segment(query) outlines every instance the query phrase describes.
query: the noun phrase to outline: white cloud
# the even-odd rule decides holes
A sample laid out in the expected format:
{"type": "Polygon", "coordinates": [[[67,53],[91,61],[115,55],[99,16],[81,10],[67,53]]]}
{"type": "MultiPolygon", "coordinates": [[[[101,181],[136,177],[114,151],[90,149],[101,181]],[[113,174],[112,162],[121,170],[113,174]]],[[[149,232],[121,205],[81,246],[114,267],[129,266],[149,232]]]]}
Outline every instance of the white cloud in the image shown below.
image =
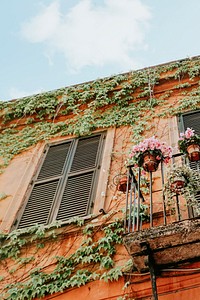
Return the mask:
{"type": "Polygon", "coordinates": [[[22,34],[27,40],[33,43],[44,43],[46,47],[45,51],[45,55],[52,64],[53,56],[57,53],[63,53],[67,65],[70,66],[71,70],[78,71],[87,66],[103,66],[111,64],[116,64],[123,68],[130,68],[135,67],[134,50],[146,49],[147,46],[145,42],[145,35],[147,31],[151,17],[151,13],[148,7],[143,4],[141,0],[104,0],[102,5],[94,5],[92,0],[81,0],[65,14],[61,14],[61,7],[58,1],[53,1],[49,6],[43,7],[41,12],[36,16],[31,19],[22,26],[22,34]]]}
{"type": "Polygon", "coordinates": [[[59,11],[59,6],[57,2],[53,2],[47,7],[43,7],[41,12],[30,20],[22,25],[22,33],[25,38],[29,41],[35,43],[40,42],[44,42],[45,40],[52,39],[53,36],[56,35],[56,31],[59,26],[60,19],[61,17],[59,11]]]}

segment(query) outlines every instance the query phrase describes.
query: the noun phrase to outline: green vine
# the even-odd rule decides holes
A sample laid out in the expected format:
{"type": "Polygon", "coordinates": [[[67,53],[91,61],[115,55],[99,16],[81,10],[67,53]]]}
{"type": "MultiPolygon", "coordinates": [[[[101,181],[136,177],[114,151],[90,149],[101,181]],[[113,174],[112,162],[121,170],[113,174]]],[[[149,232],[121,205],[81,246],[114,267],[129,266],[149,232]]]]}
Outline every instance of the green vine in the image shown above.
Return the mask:
{"type": "MultiPolygon", "coordinates": [[[[54,137],[73,135],[79,136],[91,134],[95,129],[124,126],[131,126],[133,142],[139,141],[145,130],[153,130],[150,120],[157,118],[166,118],[186,111],[200,109],[200,87],[198,79],[200,74],[200,57],[188,59],[177,62],[116,76],[33,96],[23,98],[18,100],[0,103],[1,132],[0,139],[1,146],[0,151],[1,163],[0,167],[2,171],[14,156],[41,141],[48,140],[54,137]],[[173,86],[169,89],[160,91],[156,88],[169,81],[173,86]],[[167,100],[175,94],[174,102],[169,104],[167,100]]],[[[7,275],[0,277],[0,283],[8,282],[6,277],[12,276],[12,283],[3,286],[1,293],[5,299],[16,300],[20,299],[24,300],[39,297],[83,285],[93,280],[116,280],[123,275],[124,268],[131,268],[130,261],[123,267],[116,264],[114,257],[118,247],[122,242],[123,228],[121,220],[117,219],[111,223],[109,219],[101,225],[85,224],[83,219],[75,218],[66,225],[67,231],[57,223],[46,227],[37,225],[27,229],[14,231],[9,234],[0,234],[0,259],[7,275]],[[70,231],[78,236],[84,236],[84,239],[72,254],[58,255],[54,256],[54,262],[51,270],[46,270],[46,267],[38,263],[38,253],[43,250],[48,250],[63,239],[70,231]],[[34,249],[29,256],[25,250],[32,246],[34,249]],[[25,271],[21,278],[16,277],[21,270],[25,271]],[[33,271],[27,266],[35,266],[33,271]],[[75,223],[78,229],[75,230],[75,223]]]]}
{"type": "Polygon", "coordinates": [[[149,121],[157,116],[164,117],[170,116],[191,109],[197,109],[200,105],[200,93],[199,86],[192,89],[191,85],[195,77],[199,76],[200,72],[199,61],[199,57],[192,60],[188,59],[164,65],[98,80],[91,82],[61,89],[51,92],[40,94],[30,97],[26,97],[18,100],[0,103],[2,125],[1,130],[0,143],[1,141],[0,157],[2,157],[1,169],[3,169],[15,155],[25,150],[30,146],[34,145],[41,140],[48,140],[53,137],[57,136],[74,135],[78,136],[91,134],[91,132],[98,128],[118,127],[125,125],[130,125],[133,129],[133,139],[137,142],[148,125],[149,121]],[[155,95],[156,86],[160,84],[162,80],[167,81],[174,78],[175,82],[173,88],[163,94],[155,95]],[[165,101],[174,90],[178,90],[188,93],[178,101],[177,105],[168,106],[165,101]],[[188,77],[188,83],[180,82],[188,77]],[[147,117],[146,111],[149,112],[147,117]],[[177,78],[179,82],[177,85],[177,78]]]}
{"type": "MultiPolygon", "coordinates": [[[[124,231],[123,226],[123,222],[119,219],[114,220],[112,223],[108,223],[100,226],[89,224],[84,225],[84,219],[80,219],[68,221],[72,224],[78,221],[79,225],[83,228],[80,233],[84,238],[76,251],[69,255],[55,256],[55,266],[52,272],[45,272],[45,267],[37,263],[36,269],[30,269],[27,275],[19,281],[17,280],[10,284],[8,284],[2,289],[1,293],[5,299],[20,300],[31,299],[62,291],[71,288],[80,286],[94,280],[100,280],[109,281],[118,280],[123,274],[123,270],[128,269],[133,265],[128,261],[124,266],[117,266],[113,258],[116,251],[116,246],[122,244],[122,236],[124,231]]],[[[14,268],[10,269],[8,273],[13,274],[22,268],[34,262],[36,258],[34,255],[28,256],[28,254],[24,256],[24,249],[34,244],[35,250],[35,255],[50,243],[54,242],[58,243],[66,233],[65,230],[59,231],[60,224],[56,223],[46,227],[42,225],[36,225],[26,229],[14,231],[7,235],[1,234],[0,239],[1,243],[0,260],[3,261],[10,259],[15,261],[14,268]]],[[[2,277],[2,281],[6,279],[2,277]]]]}

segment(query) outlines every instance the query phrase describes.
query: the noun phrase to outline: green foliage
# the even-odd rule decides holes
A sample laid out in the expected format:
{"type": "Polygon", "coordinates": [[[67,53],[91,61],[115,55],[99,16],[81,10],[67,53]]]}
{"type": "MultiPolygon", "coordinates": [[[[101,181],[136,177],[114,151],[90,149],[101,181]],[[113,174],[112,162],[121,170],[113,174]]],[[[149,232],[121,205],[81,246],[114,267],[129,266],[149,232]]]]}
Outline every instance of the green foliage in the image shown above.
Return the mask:
{"type": "Polygon", "coordinates": [[[188,138],[184,138],[179,140],[178,143],[179,148],[180,152],[184,153],[185,154],[187,153],[187,149],[189,145],[195,144],[200,145],[200,136],[196,134],[195,133],[192,137],[188,138]]]}
{"type": "MultiPolygon", "coordinates": [[[[142,221],[149,221],[150,217],[149,212],[149,206],[145,204],[141,203],[140,205],[139,212],[139,216],[142,221]]],[[[138,209],[137,206],[136,206],[134,211],[132,211],[131,216],[137,218],[137,213],[138,209]]]]}
{"type": "Polygon", "coordinates": [[[178,108],[171,106],[167,106],[164,100],[170,95],[165,94],[158,97],[154,96],[154,89],[160,82],[161,75],[166,72],[172,71],[165,80],[172,78],[179,79],[180,84],[173,87],[173,89],[182,89],[189,88],[194,78],[200,74],[199,59],[194,58],[151,68],[98,80],[91,82],[61,89],[54,91],[23,98],[15,101],[5,102],[0,102],[1,116],[4,123],[1,127],[0,143],[1,141],[0,157],[2,157],[3,162],[0,169],[4,168],[14,156],[40,141],[48,140],[53,137],[69,135],[73,134],[79,136],[91,134],[92,131],[98,128],[118,127],[124,125],[130,125],[133,130],[133,138],[134,142],[138,142],[141,138],[141,134],[147,129],[149,121],[159,114],[155,111],[155,107],[163,108],[159,116],[166,117],[191,109],[197,109],[200,105],[200,92],[199,88],[187,91],[186,97],[178,100],[178,108]],[[63,116],[67,117],[65,121],[58,122],[58,118],[63,116]],[[181,79],[189,77],[187,83],[181,83],[181,79]]]}
{"type": "Polygon", "coordinates": [[[200,175],[199,171],[193,170],[187,166],[185,165],[181,166],[179,165],[175,165],[173,166],[172,166],[167,175],[167,181],[165,185],[165,192],[167,196],[169,206],[170,205],[172,205],[176,201],[174,197],[178,194],[184,194],[184,196],[187,202],[187,205],[194,206],[196,206],[196,210],[198,210],[199,211],[197,199],[196,200],[195,196],[200,190],[200,175]],[[183,187],[179,186],[174,186],[174,185],[178,179],[179,182],[180,180],[184,182],[184,186],[183,187]]]}
{"type": "MultiPolygon", "coordinates": [[[[54,137],[73,135],[79,136],[91,134],[93,130],[97,129],[129,125],[132,129],[132,136],[134,143],[139,142],[144,131],[153,129],[148,121],[158,117],[165,118],[182,112],[200,107],[200,87],[192,88],[193,79],[200,75],[199,58],[192,60],[188,59],[182,61],[98,80],[91,82],[50,92],[23,98],[15,101],[5,102],[0,102],[1,116],[0,155],[2,163],[0,167],[2,170],[14,156],[41,141],[47,141],[54,137]],[[156,86],[162,82],[171,79],[179,80],[179,84],[174,85],[172,89],[159,95],[155,94],[156,86]],[[179,89],[183,97],[178,97],[176,105],[165,103],[174,91],[179,89]],[[187,77],[188,83],[180,82],[187,77]]],[[[100,226],[97,233],[101,232],[101,236],[95,239],[96,227],[92,224],[84,224],[84,220],[80,218],[75,218],[67,222],[69,226],[78,226],[80,231],[83,225],[83,231],[84,239],[78,249],[73,254],[55,257],[55,268],[49,273],[38,266],[28,274],[23,281],[14,282],[6,286],[4,290],[4,299],[17,300],[25,300],[60,292],[68,288],[77,287],[98,279],[108,281],[118,280],[126,268],[130,268],[130,262],[125,266],[116,266],[114,259],[117,245],[122,244],[123,224],[119,219],[109,224],[100,226]]],[[[0,232],[0,261],[4,262],[9,258],[15,263],[8,271],[14,275],[20,268],[25,268],[30,264],[35,262],[35,256],[40,250],[44,251],[47,243],[56,241],[59,236],[58,230],[60,223],[44,226],[36,225],[27,229],[14,231],[7,235],[0,232]],[[23,250],[28,249],[30,245],[35,245],[35,252],[25,256],[23,250]]],[[[1,276],[0,281],[7,280],[1,276]]],[[[146,217],[145,209],[142,213],[146,217]]]]}
{"type": "Polygon", "coordinates": [[[123,275],[122,270],[122,268],[120,267],[115,267],[117,268],[113,268],[107,272],[106,272],[101,276],[101,280],[102,278],[105,282],[112,281],[117,281],[119,278],[120,277],[123,275]]]}
{"type": "MultiPolygon", "coordinates": [[[[3,260],[7,258],[19,259],[19,256],[21,252],[22,247],[26,245],[30,244],[34,242],[45,238],[45,237],[48,232],[48,236],[51,236],[53,232],[54,233],[53,229],[60,227],[60,222],[56,222],[47,226],[41,225],[35,225],[26,229],[23,229],[11,231],[9,234],[0,233],[0,260],[3,260]]],[[[38,244],[41,245],[41,242],[38,244]]]]}
{"type": "MultiPolygon", "coordinates": [[[[90,223],[85,226],[82,231],[85,238],[81,244],[75,252],[67,256],[59,256],[55,257],[56,261],[55,268],[49,273],[45,273],[43,269],[39,266],[29,272],[29,277],[22,281],[16,282],[6,285],[4,295],[6,299],[13,300],[23,299],[21,300],[31,299],[62,291],[68,288],[84,286],[87,282],[98,279],[106,281],[118,280],[123,274],[123,269],[130,268],[129,260],[125,266],[116,266],[112,256],[116,253],[116,246],[122,243],[123,223],[120,219],[116,219],[112,223],[104,224],[97,228],[90,223]],[[101,233],[101,237],[95,239],[95,231],[101,233]]],[[[9,273],[15,273],[21,266],[30,264],[35,261],[34,255],[30,256],[24,256],[24,249],[34,242],[36,254],[41,247],[45,247],[46,243],[52,243],[52,238],[56,241],[55,236],[57,236],[55,228],[59,227],[59,224],[52,224],[46,227],[41,225],[33,226],[27,229],[17,230],[7,235],[1,234],[1,261],[11,257],[15,262],[15,267],[10,269],[9,273]],[[54,234],[53,238],[52,231],[54,234]]],[[[84,222],[80,222],[80,217],[78,224],[73,226],[83,226],[84,222]]],[[[71,224],[75,224],[74,220],[68,221],[68,226],[72,226],[71,224]]]]}

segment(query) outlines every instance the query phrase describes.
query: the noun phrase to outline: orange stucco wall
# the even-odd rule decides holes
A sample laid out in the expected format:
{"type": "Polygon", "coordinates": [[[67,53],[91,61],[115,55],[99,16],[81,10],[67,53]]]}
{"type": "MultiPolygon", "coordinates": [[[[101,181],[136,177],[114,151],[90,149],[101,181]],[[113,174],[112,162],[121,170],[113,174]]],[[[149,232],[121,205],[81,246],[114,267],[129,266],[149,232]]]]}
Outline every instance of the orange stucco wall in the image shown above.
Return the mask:
{"type": "MultiPolygon", "coordinates": [[[[41,143],[18,155],[10,162],[9,166],[5,169],[4,173],[0,175],[0,193],[7,194],[6,198],[0,201],[0,230],[8,231],[15,220],[16,214],[22,205],[26,191],[27,191],[33,175],[36,170],[41,157],[45,142],[41,142],[41,143]]],[[[116,129],[112,129],[112,132],[107,139],[108,144],[106,149],[104,149],[104,165],[102,165],[99,185],[101,185],[96,201],[95,200],[94,212],[98,212],[100,208],[104,208],[107,211],[120,205],[123,205],[124,195],[120,192],[118,192],[115,184],[114,183],[114,178],[118,175],[126,172],[125,161],[126,161],[132,145],[134,142],[132,139],[132,128],[127,126],[123,126],[116,129]]],[[[174,147],[177,146],[178,132],[177,117],[172,117],[168,119],[164,118],[156,118],[149,120],[150,129],[145,132],[145,135],[150,136],[154,135],[160,139],[166,142],[174,147]]],[[[162,96],[167,90],[171,89],[175,85],[180,82],[172,80],[164,81],[154,87],[154,95],[158,97],[162,96]]],[[[182,97],[180,89],[175,89],[171,95],[166,99],[166,105],[171,104],[175,106],[178,98],[182,97]]],[[[159,179],[160,175],[156,172],[154,175],[154,182],[153,189],[157,198],[159,198],[159,192],[157,196],[156,191],[161,189],[161,183],[159,179]]],[[[57,140],[62,140],[67,138],[71,138],[71,136],[56,138],[57,140]]],[[[161,108],[155,108],[159,114],[162,110],[161,108]]],[[[197,79],[193,79],[193,85],[197,84],[197,79]]],[[[57,121],[63,120],[63,116],[59,116],[57,121]]],[[[188,81],[187,77],[184,81],[188,81]]],[[[25,124],[25,120],[23,120],[23,124],[25,124]]],[[[22,121],[20,119],[19,125],[22,121]]],[[[55,140],[53,138],[51,142],[55,140]]]]}
{"type": "MultiPolygon", "coordinates": [[[[157,287],[158,299],[165,300],[187,300],[191,299],[198,300],[200,293],[200,275],[198,270],[200,266],[199,262],[187,266],[188,269],[192,269],[191,272],[162,272],[158,276],[156,281],[157,287]]],[[[150,281],[149,275],[143,276],[135,276],[133,275],[128,278],[131,283],[127,291],[127,295],[132,299],[138,300],[147,299],[152,299],[152,289],[150,281]]]]}
{"type": "MultiPolygon", "coordinates": [[[[37,145],[18,155],[10,162],[4,173],[0,175],[0,193],[4,193],[8,196],[0,202],[0,230],[8,232],[16,217],[16,215],[22,205],[32,177],[37,169],[43,150],[45,142],[42,142],[37,145]]],[[[105,150],[106,158],[104,163],[101,168],[101,180],[100,184],[104,182],[99,190],[99,195],[96,200],[95,207],[97,213],[101,206],[108,212],[114,209],[123,208],[125,205],[125,194],[118,192],[114,179],[118,175],[126,172],[125,162],[131,146],[134,142],[132,139],[131,127],[123,126],[121,128],[113,129],[112,134],[108,137],[112,137],[105,150]],[[107,152],[107,148],[111,149],[107,152]]],[[[96,281],[89,283],[84,286],[65,291],[61,294],[48,295],[43,299],[70,300],[80,299],[83,300],[104,300],[108,299],[112,300],[128,295],[129,299],[152,299],[152,295],[151,284],[149,274],[145,275],[136,274],[127,275],[116,282],[110,282],[96,281]],[[129,287],[125,290],[122,289],[126,281],[130,282],[129,287]]],[[[157,278],[158,293],[161,300],[186,300],[191,299],[196,300],[200,300],[200,275],[195,273],[181,275],[175,272],[173,273],[162,273],[161,277],[157,278]]],[[[61,241],[56,241],[49,246],[50,254],[46,252],[46,248],[37,253],[37,262],[34,262],[34,267],[41,262],[43,267],[45,266],[47,271],[53,269],[54,255],[65,255],[73,252],[76,248],[79,242],[74,234],[69,234],[61,241]]],[[[162,140],[173,146],[177,145],[178,131],[177,120],[175,116],[169,119],[159,119],[149,120],[149,124],[152,124],[151,130],[145,134],[149,136],[155,135],[162,140]]],[[[14,276],[23,276],[27,274],[33,266],[23,268],[15,275],[9,274],[7,268],[1,263],[1,271],[0,275],[5,275],[9,278],[7,282],[12,282],[14,276]]],[[[153,188],[154,198],[159,199],[161,187],[161,183],[159,173],[154,173],[154,184],[153,188]]],[[[123,264],[129,256],[123,245],[118,250],[116,260],[119,264],[123,264]]],[[[164,85],[155,86],[155,94],[161,95],[175,84],[167,80],[164,85]]],[[[178,88],[167,100],[165,104],[174,103],[175,106],[180,95],[178,88]]],[[[200,264],[197,263],[186,267],[195,268],[200,268],[200,264]]],[[[157,200],[157,211],[160,210],[161,204],[157,200]]],[[[27,254],[31,253],[31,247],[27,250],[27,254]]],[[[12,265],[14,261],[9,261],[8,264],[12,265]]],[[[101,218],[96,220],[101,223],[101,218]]],[[[146,200],[148,203],[148,195],[146,200]]]]}
{"type": "MultiPolygon", "coordinates": [[[[83,300],[116,300],[121,297],[127,297],[124,299],[135,300],[153,299],[152,293],[152,289],[149,275],[135,275],[133,274],[120,279],[116,282],[110,282],[106,283],[102,281],[98,281],[92,282],[78,288],[72,289],[61,294],[61,293],[47,296],[43,299],[47,300],[51,299],[62,300],[76,300],[77,298],[83,300]],[[124,285],[126,281],[129,281],[130,283],[129,287],[124,289],[124,285]]],[[[199,299],[200,291],[200,274],[192,272],[194,274],[187,275],[187,272],[163,272],[161,276],[157,278],[157,292],[159,300],[186,300],[190,299],[197,300],[199,299]]],[[[195,263],[187,267],[199,269],[200,264],[195,263]]]]}
{"type": "Polygon", "coordinates": [[[116,299],[125,295],[125,293],[123,290],[124,282],[124,278],[119,279],[116,283],[116,281],[107,283],[102,281],[98,281],[92,282],[78,288],[73,289],[67,292],[66,292],[52,296],[48,296],[43,299],[47,300],[49,299],[62,300],[75,300],[79,299],[84,300],[104,300],[108,299],[112,300],[116,299]]]}

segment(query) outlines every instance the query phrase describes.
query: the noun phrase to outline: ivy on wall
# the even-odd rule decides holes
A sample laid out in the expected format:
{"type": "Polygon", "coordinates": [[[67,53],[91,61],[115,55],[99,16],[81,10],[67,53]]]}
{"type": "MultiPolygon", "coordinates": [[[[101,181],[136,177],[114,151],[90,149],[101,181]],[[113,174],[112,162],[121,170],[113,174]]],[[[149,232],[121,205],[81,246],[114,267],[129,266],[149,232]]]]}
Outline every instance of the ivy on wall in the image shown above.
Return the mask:
{"type": "MultiPolygon", "coordinates": [[[[106,219],[102,220],[101,225],[94,225],[80,218],[74,218],[68,221],[68,225],[59,231],[60,224],[56,223],[48,226],[35,225],[27,229],[13,231],[9,235],[1,234],[0,239],[1,246],[0,253],[0,260],[4,268],[4,274],[8,273],[7,277],[12,276],[12,283],[3,286],[1,290],[2,299],[19,300],[31,299],[58,292],[62,292],[67,289],[84,285],[89,282],[96,280],[112,281],[117,280],[123,275],[123,271],[130,269],[132,266],[131,260],[127,260],[126,264],[117,266],[113,258],[116,252],[116,247],[122,243],[122,236],[124,231],[122,221],[117,219],[110,221],[110,217],[106,215],[106,219]],[[41,264],[47,257],[37,254],[44,249],[49,257],[59,249],[59,244],[69,233],[74,234],[78,230],[78,237],[82,236],[82,241],[77,249],[71,255],[65,250],[63,255],[55,255],[51,271],[46,271],[47,266],[41,264]],[[56,244],[56,250],[52,251],[52,246],[56,244]],[[8,261],[14,261],[9,265],[8,261]],[[21,271],[20,275],[16,272],[21,271]]],[[[1,278],[2,283],[7,281],[6,275],[1,278]]]]}
{"type": "MultiPolygon", "coordinates": [[[[5,167],[15,155],[42,140],[48,140],[53,137],[72,135],[78,136],[91,134],[95,129],[129,125],[132,129],[134,142],[138,141],[145,130],[151,129],[152,124],[148,121],[158,117],[163,118],[187,111],[200,108],[200,87],[198,79],[200,74],[200,58],[198,57],[138,71],[116,76],[33,96],[24,98],[14,101],[0,103],[1,133],[0,138],[1,148],[0,146],[1,170],[5,167]],[[157,88],[167,83],[171,84],[169,89],[161,91],[157,88]],[[172,103],[167,101],[172,95],[176,95],[172,103]]],[[[3,288],[2,293],[5,299],[32,299],[57,292],[61,292],[65,289],[80,286],[95,279],[108,280],[117,280],[122,274],[123,268],[115,265],[114,256],[116,252],[116,247],[122,243],[123,228],[121,220],[107,221],[98,226],[94,226],[90,224],[83,224],[83,219],[77,219],[78,225],[83,227],[79,233],[85,238],[76,251],[69,255],[56,255],[53,270],[45,273],[45,268],[38,268],[35,255],[42,249],[46,249],[49,243],[58,242],[65,234],[65,230],[59,231],[59,223],[45,227],[37,225],[28,229],[13,231],[9,235],[1,234],[0,239],[1,246],[0,251],[0,259],[9,275],[13,275],[13,282],[3,288]],[[24,254],[30,245],[34,245],[33,255],[28,256],[24,254]],[[18,271],[23,268],[27,270],[21,278],[15,277],[18,271]],[[35,269],[30,271],[27,265],[35,265],[35,269]],[[13,265],[8,267],[6,261],[14,261],[13,265]]],[[[0,277],[3,283],[6,278],[0,277]]]]}
{"type": "Polygon", "coordinates": [[[0,103],[1,130],[0,141],[1,145],[0,156],[2,159],[1,168],[5,167],[13,157],[15,155],[42,140],[47,140],[56,136],[74,135],[78,136],[83,135],[87,135],[97,128],[106,128],[115,126],[130,125],[133,129],[133,140],[138,141],[143,131],[148,128],[148,121],[158,116],[157,108],[160,109],[159,116],[164,117],[173,115],[189,109],[197,109],[200,104],[200,88],[198,82],[193,88],[193,81],[200,73],[200,57],[192,59],[188,59],[181,61],[115,76],[61,89],[55,91],[24,98],[18,100],[0,103]],[[169,81],[174,82],[174,86],[169,90],[160,93],[156,96],[156,86],[169,81]],[[166,101],[175,90],[182,96],[177,99],[176,104],[167,105],[166,101]],[[148,110],[148,117],[146,113],[148,110]]]}

